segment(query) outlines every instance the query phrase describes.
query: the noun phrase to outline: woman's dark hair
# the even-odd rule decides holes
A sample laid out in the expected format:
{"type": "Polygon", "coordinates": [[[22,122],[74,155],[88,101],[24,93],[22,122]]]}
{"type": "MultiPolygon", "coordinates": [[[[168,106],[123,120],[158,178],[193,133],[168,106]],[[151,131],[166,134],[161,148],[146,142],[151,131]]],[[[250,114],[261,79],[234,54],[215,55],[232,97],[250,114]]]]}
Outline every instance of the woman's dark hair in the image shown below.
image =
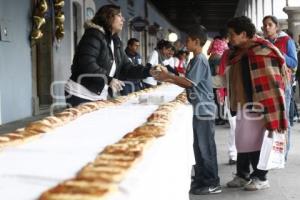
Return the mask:
{"type": "Polygon", "coordinates": [[[106,32],[111,32],[112,30],[112,25],[115,15],[116,15],[120,14],[121,10],[120,6],[112,5],[114,4],[108,4],[110,5],[105,5],[100,8],[96,13],[92,20],[92,22],[98,25],[103,27],[106,32]]]}
{"type": "Polygon", "coordinates": [[[265,20],[269,19],[275,24],[277,24],[275,25],[279,27],[279,23],[278,19],[274,16],[270,15],[266,16],[263,18],[263,24],[265,20]]]}
{"type": "Polygon", "coordinates": [[[228,38],[228,32],[226,28],[223,28],[219,30],[219,34],[221,38],[221,39],[226,38],[228,38]]]}
{"type": "Polygon", "coordinates": [[[216,36],[212,39],[214,40],[219,39],[220,40],[223,38],[219,35],[216,36]]]}
{"type": "Polygon", "coordinates": [[[164,48],[169,49],[173,47],[171,43],[171,42],[165,40],[161,40],[157,43],[157,47],[155,47],[159,50],[163,49],[164,48]]]}
{"type": "Polygon", "coordinates": [[[187,52],[183,50],[179,50],[176,54],[176,57],[178,57],[182,55],[187,54],[187,52]]]}
{"type": "Polygon", "coordinates": [[[207,40],[207,30],[204,26],[200,25],[198,26],[193,26],[193,27],[189,29],[187,33],[188,37],[192,38],[193,40],[198,39],[200,40],[200,45],[201,47],[204,46],[207,40]]]}
{"type": "Polygon", "coordinates": [[[229,28],[233,29],[235,33],[239,34],[244,31],[246,32],[247,37],[251,38],[255,35],[256,31],[255,25],[251,22],[250,18],[249,18],[245,16],[241,16],[239,17],[235,17],[229,20],[227,24],[227,28],[229,28]]]}

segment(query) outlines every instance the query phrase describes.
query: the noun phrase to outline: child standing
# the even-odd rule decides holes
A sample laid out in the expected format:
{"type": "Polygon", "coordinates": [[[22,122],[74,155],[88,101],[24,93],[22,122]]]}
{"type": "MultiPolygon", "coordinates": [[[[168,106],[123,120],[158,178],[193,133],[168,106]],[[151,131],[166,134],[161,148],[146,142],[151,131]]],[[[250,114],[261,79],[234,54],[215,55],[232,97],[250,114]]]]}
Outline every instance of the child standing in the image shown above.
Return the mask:
{"type": "Polygon", "coordinates": [[[190,193],[196,195],[221,193],[221,188],[218,174],[217,155],[216,146],[214,138],[215,132],[215,121],[214,123],[216,105],[215,107],[213,96],[212,81],[210,69],[208,62],[205,56],[202,52],[202,48],[206,42],[207,38],[207,30],[202,26],[198,27],[195,27],[189,31],[186,43],[187,50],[193,52],[194,57],[189,64],[186,71],[186,77],[180,77],[170,73],[163,67],[161,71],[157,71],[153,75],[157,80],[170,82],[187,89],[186,90],[188,99],[193,107],[193,126],[194,142],[193,147],[196,164],[194,166],[194,170],[195,174],[192,178],[190,193]]]}

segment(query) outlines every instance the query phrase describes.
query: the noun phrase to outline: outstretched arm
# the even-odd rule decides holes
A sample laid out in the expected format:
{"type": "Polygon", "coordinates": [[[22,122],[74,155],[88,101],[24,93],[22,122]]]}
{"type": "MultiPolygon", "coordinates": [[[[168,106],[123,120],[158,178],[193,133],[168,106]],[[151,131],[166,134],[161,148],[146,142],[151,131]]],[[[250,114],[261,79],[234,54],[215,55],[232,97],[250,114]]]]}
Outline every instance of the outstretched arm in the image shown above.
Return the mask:
{"type": "Polygon", "coordinates": [[[151,72],[152,76],[157,80],[162,81],[169,82],[177,85],[184,88],[189,88],[193,86],[193,82],[188,79],[184,77],[177,76],[173,74],[169,73],[167,69],[163,67],[159,68],[161,69],[153,70],[151,72]]]}

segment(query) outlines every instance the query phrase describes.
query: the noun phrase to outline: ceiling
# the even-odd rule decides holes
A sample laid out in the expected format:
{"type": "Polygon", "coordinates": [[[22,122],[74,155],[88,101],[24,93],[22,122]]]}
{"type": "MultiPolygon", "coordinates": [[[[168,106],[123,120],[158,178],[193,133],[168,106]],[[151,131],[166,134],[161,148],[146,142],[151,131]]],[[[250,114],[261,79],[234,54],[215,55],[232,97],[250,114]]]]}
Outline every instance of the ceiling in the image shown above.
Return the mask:
{"type": "Polygon", "coordinates": [[[198,24],[204,25],[209,31],[213,32],[218,31],[225,26],[228,19],[234,16],[237,5],[239,0],[150,0],[157,9],[168,18],[171,23],[182,31],[184,32],[191,26],[198,24]]]}

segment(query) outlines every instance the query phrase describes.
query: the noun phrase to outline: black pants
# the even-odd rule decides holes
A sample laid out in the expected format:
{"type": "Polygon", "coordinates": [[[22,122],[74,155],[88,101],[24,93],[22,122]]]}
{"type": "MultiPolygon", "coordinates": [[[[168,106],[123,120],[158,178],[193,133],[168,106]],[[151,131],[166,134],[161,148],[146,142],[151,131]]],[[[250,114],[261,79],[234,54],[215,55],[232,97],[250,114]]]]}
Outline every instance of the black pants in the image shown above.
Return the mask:
{"type": "Polygon", "coordinates": [[[217,108],[216,117],[215,116],[216,120],[216,121],[220,121],[224,120],[223,116],[225,115],[223,114],[224,112],[222,105],[220,105],[220,103],[218,101],[217,89],[215,88],[213,88],[214,100],[217,108]]]}
{"type": "Polygon", "coordinates": [[[257,152],[242,153],[238,153],[237,156],[237,163],[236,167],[237,169],[237,173],[236,175],[240,177],[248,180],[249,178],[253,178],[255,177],[262,181],[265,181],[266,179],[266,175],[268,171],[262,170],[257,169],[257,167],[259,159],[260,151],[255,151],[257,152]],[[250,163],[253,169],[253,171],[250,175],[250,163]]]}
{"type": "Polygon", "coordinates": [[[142,81],[143,85],[143,88],[150,88],[154,86],[147,83],[143,82],[142,81]]]}
{"type": "Polygon", "coordinates": [[[65,92],[66,102],[69,106],[74,107],[82,103],[89,102],[91,102],[91,100],[85,99],[72,95],[68,94],[70,93],[65,92]]]}

